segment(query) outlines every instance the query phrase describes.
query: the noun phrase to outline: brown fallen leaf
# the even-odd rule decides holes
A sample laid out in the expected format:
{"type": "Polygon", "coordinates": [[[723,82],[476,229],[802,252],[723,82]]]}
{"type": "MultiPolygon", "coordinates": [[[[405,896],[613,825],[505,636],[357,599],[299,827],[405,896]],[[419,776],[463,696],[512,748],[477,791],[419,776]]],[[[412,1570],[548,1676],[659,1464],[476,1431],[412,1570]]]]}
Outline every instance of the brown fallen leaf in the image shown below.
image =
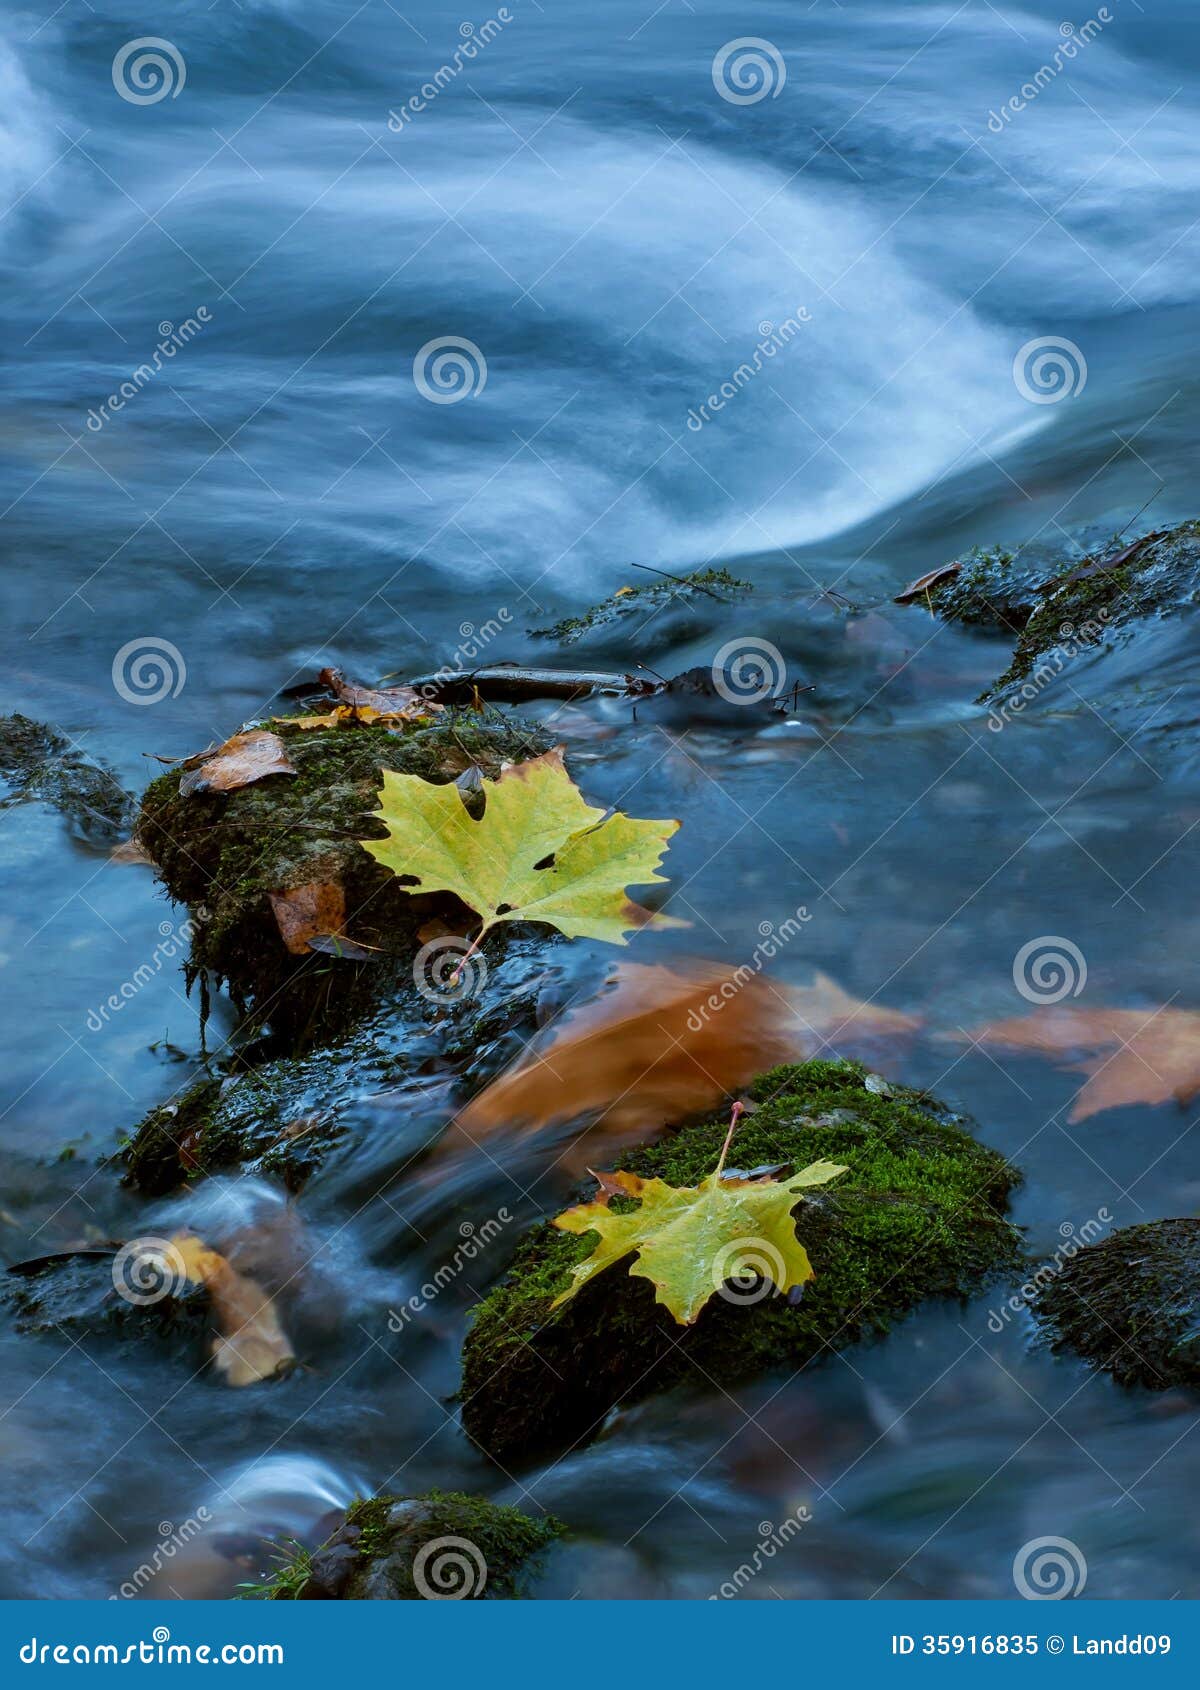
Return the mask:
{"type": "Polygon", "coordinates": [[[439,713],[443,707],[411,687],[403,685],[390,688],[372,688],[346,681],[340,669],[326,667],[319,672],[318,681],[329,689],[342,705],[350,706],[361,718],[364,711],[374,711],[383,716],[395,716],[410,719],[439,713]]]}
{"type": "Polygon", "coordinates": [[[187,767],[180,781],[180,795],[186,797],[199,793],[236,790],[274,775],[295,776],[297,772],[289,760],[282,739],[266,729],[253,729],[233,735],[214,753],[202,755],[204,760],[193,760],[197,766],[187,767]]]}
{"type": "Polygon", "coordinates": [[[869,1055],[883,1041],[892,1046],[900,1036],[915,1032],[922,1024],[922,1018],[854,997],[829,976],[816,970],[810,985],[785,989],[792,1013],[799,1025],[799,1035],[807,1056],[840,1055],[869,1055]]]}
{"type": "Polygon", "coordinates": [[[961,570],[961,562],[956,561],[938,567],[927,572],[919,577],[893,599],[896,604],[906,604],[927,596],[933,587],[948,579],[955,577],[961,570]]]}
{"type": "Polygon", "coordinates": [[[1200,1091],[1200,1012],[1164,1007],[1157,1010],[1087,1009],[1076,1006],[1047,1006],[1037,1014],[1000,1021],[954,1037],[990,1046],[1064,1057],[1061,1067],[1089,1076],[1075,1097],[1068,1120],[1078,1122],[1110,1108],[1133,1104],[1155,1105],[1173,1101],[1186,1107],[1200,1091]]]}
{"type": "Polygon", "coordinates": [[[213,1339],[212,1352],[215,1365],[231,1386],[241,1387],[276,1377],[294,1366],[295,1357],[272,1300],[256,1280],[238,1272],[222,1254],[207,1247],[200,1238],[187,1233],[177,1235],[169,1242],[189,1280],[206,1287],[222,1334],[213,1339]]]}
{"type": "Polygon", "coordinates": [[[920,1023],[909,1015],[860,1002],[819,972],[808,987],[787,989],[756,973],[740,981],[736,971],[707,962],[677,968],[621,963],[608,990],[557,1020],[531,1044],[524,1056],[458,1113],[456,1126],[467,1139],[520,1123],[543,1129],[592,1113],[607,1136],[629,1141],[713,1108],[772,1065],[828,1051],[845,1052],[911,1031],[920,1023]]]}
{"type": "Polygon", "coordinates": [[[1136,558],[1141,551],[1169,534],[1171,530],[1162,530],[1145,534],[1109,557],[1090,557],[1076,570],[1066,575],[1053,578],[1038,589],[1042,594],[1051,595],[1067,586],[1074,585],[1082,580],[1111,572],[1136,558]]]}
{"type": "Polygon", "coordinates": [[[338,881],[314,881],[268,895],[280,934],[289,953],[295,955],[316,953],[343,957],[350,960],[372,961],[382,954],[379,948],[349,939],[342,931],[346,918],[344,890],[338,881]]]}
{"type": "Polygon", "coordinates": [[[112,848],[108,859],[114,863],[156,866],[138,837],[134,835],[128,839],[121,841],[112,848]]]}

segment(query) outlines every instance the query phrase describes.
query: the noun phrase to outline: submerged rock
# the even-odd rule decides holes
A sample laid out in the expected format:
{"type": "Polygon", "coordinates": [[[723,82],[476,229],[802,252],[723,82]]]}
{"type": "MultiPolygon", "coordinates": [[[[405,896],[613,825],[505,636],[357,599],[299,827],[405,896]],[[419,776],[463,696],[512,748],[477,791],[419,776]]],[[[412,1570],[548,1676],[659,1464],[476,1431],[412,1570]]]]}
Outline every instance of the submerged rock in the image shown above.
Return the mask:
{"type": "Polygon", "coordinates": [[[1041,1292],[1038,1309],[1057,1349],[1071,1350],[1126,1385],[1141,1385],[1154,1390],[1200,1385],[1200,1219],[1185,1218],[1156,1221],[1122,1229],[1071,1257],[1041,1292]]]}
{"type": "Polygon", "coordinates": [[[360,1022],[301,1056],[276,1056],[255,1047],[226,1060],[230,1071],[200,1078],[173,1099],[148,1111],[118,1152],[125,1183],[152,1199],[231,1168],[279,1181],[290,1193],[298,1192],[339,1145],[353,1155],[363,1124],[362,1100],[404,1089],[414,1107],[423,1096],[445,1095],[451,1085],[463,1094],[483,1087],[524,1048],[562,983],[550,960],[558,935],[521,936],[513,929],[502,956],[475,980],[474,994],[442,1003],[423,999],[406,974],[388,999],[360,1022]]]}
{"type": "Polygon", "coordinates": [[[560,1523],[548,1516],[537,1521],[515,1508],[460,1493],[433,1492],[423,1497],[409,1498],[386,1495],[355,1502],[327,1540],[315,1551],[299,1549],[285,1558],[272,1579],[246,1593],[269,1599],[436,1600],[511,1598],[519,1595],[521,1577],[529,1573],[531,1559],[563,1531],[560,1523]]]}
{"type": "Polygon", "coordinates": [[[57,807],[76,831],[90,840],[109,841],[121,836],[133,819],[133,800],[111,771],[82,757],[59,731],[19,714],[0,716],[0,809],[19,802],[42,801],[57,807]]]}
{"type": "Polygon", "coordinates": [[[335,1110],[318,1082],[328,1073],[323,1062],[311,1073],[303,1060],[269,1062],[242,1075],[199,1080],[177,1099],[153,1109],[141,1120],[121,1154],[126,1182],[148,1197],[164,1196],[186,1182],[234,1167],[279,1178],[289,1191],[298,1191],[342,1132],[335,1110]]]}
{"type": "Polygon", "coordinates": [[[711,605],[714,600],[729,602],[752,589],[751,584],[736,577],[723,568],[705,568],[676,579],[661,579],[634,587],[623,587],[607,599],[575,616],[567,617],[549,627],[529,630],[531,637],[551,640],[561,645],[571,645],[592,634],[602,634],[631,617],[645,619],[668,608],[676,614],[699,610],[706,601],[711,605]]]}
{"type": "Polygon", "coordinates": [[[0,1299],[7,1308],[17,1331],[63,1339],[91,1337],[151,1342],[169,1352],[198,1353],[200,1343],[210,1326],[209,1298],[200,1286],[176,1282],[167,1295],[132,1300],[117,1293],[115,1278],[119,1258],[116,1248],[63,1252],[11,1269],[0,1283],[0,1299]]]}
{"type": "Polygon", "coordinates": [[[356,726],[303,730],[275,723],[296,775],[270,777],[233,791],[180,794],[181,770],[173,770],[154,781],[144,796],[137,833],[174,901],[188,904],[192,925],[190,975],[227,984],[236,1005],[266,1022],[294,1048],[302,1048],[349,1025],[396,987],[412,989],[412,959],[420,945],[416,930],[434,914],[455,914],[461,907],[447,898],[414,897],[358,843],[386,833],[374,810],[383,768],[448,782],[474,768],[494,776],[504,761],[520,761],[547,749],[548,737],[529,723],[462,712],[402,731],[356,726]],[[328,885],[338,887],[345,911],[342,931],[355,947],[351,955],[292,951],[286,942],[269,895],[328,885]]]}
{"type": "Polygon", "coordinates": [[[934,583],[916,600],[944,619],[1018,636],[1009,665],[983,695],[981,701],[1002,700],[1021,684],[1039,689],[1058,674],[1072,655],[1085,647],[1110,648],[1127,642],[1146,618],[1178,615],[1200,602],[1200,521],[1194,520],[1131,542],[1116,536],[1085,557],[1051,558],[1044,548],[1024,547],[1014,554],[997,547],[969,552],[956,574],[934,583]]]}
{"type": "MultiPolygon", "coordinates": [[[[629,1277],[627,1261],[613,1264],[554,1314],[549,1307],[593,1242],[543,1224],[525,1236],[507,1279],[480,1304],[464,1345],[462,1391],[463,1427],[482,1451],[501,1463],[588,1440],[614,1407],[682,1383],[728,1386],[775,1368],[798,1369],[829,1351],[887,1330],[896,1318],[931,1297],[964,1297],[1019,1258],[1019,1237],[1001,1212],[1020,1175],[928,1096],[895,1086],[883,1097],[857,1063],[813,1061],[765,1073],[750,1090],[760,1107],[739,1125],[731,1159],[743,1168],[830,1159],[848,1166],[846,1176],[797,1203],[798,1231],[816,1274],[796,1306],[776,1294],[737,1302],[716,1295],[690,1328],[675,1325],[647,1280],[629,1277]]],[[[715,1167],[728,1122],[720,1117],[620,1158],[622,1168],[679,1186],[695,1185],[715,1167]]]]}

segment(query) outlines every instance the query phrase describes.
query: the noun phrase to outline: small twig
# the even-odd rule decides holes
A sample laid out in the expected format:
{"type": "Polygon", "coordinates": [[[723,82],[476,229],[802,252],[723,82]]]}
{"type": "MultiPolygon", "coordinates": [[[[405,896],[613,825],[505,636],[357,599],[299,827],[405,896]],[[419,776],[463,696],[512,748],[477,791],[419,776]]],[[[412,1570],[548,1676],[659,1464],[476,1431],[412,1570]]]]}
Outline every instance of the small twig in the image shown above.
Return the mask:
{"type": "Polygon", "coordinates": [[[1116,536],[1119,541],[1127,531],[1160,495],[1167,483],[1163,483],[1144,503],[1124,527],[1116,536]]]}
{"type": "Polygon", "coordinates": [[[630,567],[652,573],[674,581],[685,587],[700,591],[713,598],[719,603],[726,604],[732,602],[722,597],[697,581],[651,566],[633,563],[630,567]]]}

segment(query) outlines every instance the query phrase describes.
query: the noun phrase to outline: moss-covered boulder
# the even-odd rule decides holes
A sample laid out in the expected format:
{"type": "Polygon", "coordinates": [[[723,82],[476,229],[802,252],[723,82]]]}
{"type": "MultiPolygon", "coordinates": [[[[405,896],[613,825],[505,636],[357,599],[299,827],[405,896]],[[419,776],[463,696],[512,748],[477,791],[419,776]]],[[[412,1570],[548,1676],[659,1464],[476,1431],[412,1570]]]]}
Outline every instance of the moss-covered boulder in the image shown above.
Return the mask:
{"type": "MultiPolygon", "coordinates": [[[[507,1279],[480,1304],[463,1350],[462,1413],[464,1428],[483,1452],[505,1464],[546,1448],[570,1446],[595,1434],[613,1407],[684,1382],[726,1386],[776,1368],[794,1370],[826,1353],[888,1329],[897,1318],[928,1298],[964,1297],[1019,1258],[1019,1239],[1002,1212],[1019,1174],[999,1156],[972,1137],[963,1122],[923,1094],[884,1086],[857,1063],[817,1061],[772,1070],[751,1089],[760,1107],[739,1126],[729,1161],[744,1169],[828,1159],[848,1166],[848,1175],[797,1203],[798,1230],[816,1273],[797,1304],[774,1295],[749,1304],[713,1297],[693,1326],[681,1329],[655,1300],[654,1287],[617,1262],[554,1314],[549,1307],[593,1242],[543,1224],[525,1236],[507,1279]]],[[[695,1185],[715,1168],[727,1123],[718,1117],[621,1158],[621,1167],[680,1186],[695,1185]]]]}
{"type": "Polygon", "coordinates": [[[462,711],[399,731],[358,725],[305,730],[276,723],[295,775],[276,774],[231,792],[180,792],[181,770],[175,769],[152,782],[143,800],[137,832],[172,898],[190,908],[192,976],[227,984],[236,1005],[264,1020],[296,1049],[347,1026],[396,986],[410,986],[417,929],[434,914],[467,917],[452,900],[411,897],[358,843],[386,833],[374,810],[383,768],[449,782],[476,768],[486,775],[547,749],[548,739],[538,728],[518,720],[462,711]],[[288,951],[269,896],[312,884],[340,886],[346,912],[341,931],[372,959],[288,951]]]}
{"type": "Polygon", "coordinates": [[[82,837],[97,841],[111,841],[133,822],[133,798],[122,787],[112,771],[83,757],[65,736],[49,726],[19,714],[0,716],[0,808],[19,802],[40,801],[54,805],[82,837]]]}
{"type": "Polygon", "coordinates": [[[1200,1219],[1185,1218],[1156,1221],[1122,1229],[1073,1256],[1040,1294],[1038,1309],[1056,1348],[1072,1351],[1127,1385],[1141,1385],[1154,1390],[1200,1385],[1200,1219]]]}
{"type": "Polygon", "coordinates": [[[1200,603],[1200,521],[1193,520],[1169,530],[1150,532],[1134,542],[1117,535],[1085,556],[1066,559],[1049,556],[1045,548],[1023,547],[1014,553],[997,546],[968,552],[957,572],[934,584],[913,602],[926,605],[946,620],[1017,635],[1009,665],[983,695],[984,700],[1002,700],[1016,688],[1034,683],[1040,691],[1082,647],[1114,647],[1128,641],[1145,618],[1178,615],[1200,603]]]}
{"type": "Polygon", "coordinates": [[[564,1529],[549,1515],[536,1520],[517,1509],[461,1493],[434,1492],[418,1499],[385,1495],[355,1502],[329,1538],[315,1551],[298,1548],[283,1557],[278,1570],[268,1582],[247,1593],[271,1599],[426,1600],[511,1598],[519,1596],[532,1559],[564,1529]]]}

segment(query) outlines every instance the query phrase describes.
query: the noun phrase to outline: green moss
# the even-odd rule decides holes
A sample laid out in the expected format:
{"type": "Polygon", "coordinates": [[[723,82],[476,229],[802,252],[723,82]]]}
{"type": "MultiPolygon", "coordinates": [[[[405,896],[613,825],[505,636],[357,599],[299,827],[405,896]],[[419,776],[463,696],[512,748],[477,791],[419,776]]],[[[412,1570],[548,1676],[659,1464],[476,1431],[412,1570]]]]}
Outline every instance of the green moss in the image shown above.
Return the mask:
{"type": "MultiPolygon", "coordinates": [[[[835,1349],[888,1330],[896,1318],[930,1297],[964,1298],[986,1278],[1018,1260],[1018,1238],[1001,1211],[1018,1174],[927,1097],[897,1088],[887,1098],[865,1088],[865,1070],[853,1063],[811,1062],[768,1072],[752,1090],[761,1107],[739,1127],[730,1161],[741,1167],[832,1159],[849,1167],[844,1178],[798,1205],[799,1231],[816,1272],[797,1307],[775,1296],[746,1307],[715,1297],[691,1328],[679,1328],[655,1301],[653,1287],[616,1263],[553,1315],[549,1307],[593,1242],[542,1225],[525,1237],[508,1278],[479,1305],[463,1350],[463,1426],[483,1451],[502,1463],[544,1447],[569,1445],[593,1435],[613,1406],[685,1382],[728,1385],[774,1369],[795,1370],[835,1349]]],[[[621,1167],[680,1186],[697,1184],[715,1165],[727,1123],[719,1117],[621,1158],[621,1167]]]]}
{"type": "MultiPolygon", "coordinates": [[[[1038,604],[1022,628],[1011,663],[990,690],[995,697],[1032,676],[1036,677],[1040,664],[1048,675],[1058,672],[1051,655],[1065,644],[1073,648],[1114,641],[1121,631],[1150,616],[1169,614],[1193,603],[1200,585],[1200,522],[1192,521],[1162,535],[1125,563],[1112,568],[1086,568],[1077,561],[1063,563],[1043,584],[1038,604]]],[[[1110,555],[1119,555],[1123,544],[1119,537],[1111,546],[1110,555]]]]}
{"type": "Polygon", "coordinates": [[[629,615],[645,616],[647,612],[676,600],[686,605],[711,593],[726,597],[753,590],[751,584],[739,579],[723,568],[706,568],[675,579],[662,580],[630,588],[622,588],[605,600],[577,616],[567,617],[547,628],[529,630],[531,637],[550,639],[564,645],[572,644],[591,631],[607,627],[629,615]]]}
{"type": "Polygon", "coordinates": [[[1039,692],[1080,649],[1116,644],[1147,617],[1174,614],[1195,604],[1200,593],[1200,521],[1191,521],[1150,537],[1131,557],[1110,567],[1104,560],[1123,556],[1131,544],[1124,534],[1114,535],[1086,557],[1055,558],[1042,546],[1024,545],[1013,554],[997,546],[968,552],[957,575],[929,589],[929,605],[942,619],[1017,636],[1009,666],[983,694],[979,702],[998,700],[1016,688],[1034,685],[1039,692]]]}
{"type": "Polygon", "coordinates": [[[1015,554],[998,545],[985,548],[974,547],[963,557],[958,574],[930,589],[929,601],[935,612],[944,619],[966,625],[1012,633],[1019,632],[1035,605],[1034,583],[1041,573],[1020,562],[1015,554]]]}
{"type": "Polygon", "coordinates": [[[374,811],[383,768],[448,781],[474,766],[493,776],[504,761],[518,761],[547,749],[545,732],[519,719],[447,711],[433,724],[396,732],[371,726],[299,731],[277,723],[297,775],[272,777],[236,791],[180,797],[178,769],[156,779],[144,795],[138,831],[172,899],[188,904],[192,925],[189,978],[225,982],[238,1009],[268,1023],[292,1049],[301,1049],[350,1025],[409,972],[416,930],[433,912],[446,913],[447,899],[412,898],[358,843],[386,832],[374,811]],[[312,882],[339,882],[345,895],[347,936],[374,949],[371,962],[286,951],[267,895],[312,882]]]}
{"type": "Polygon", "coordinates": [[[1125,1385],[1140,1385],[1154,1390],[1200,1385],[1200,1219],[1182,1218],[1148,1223],[1122,1229],[1064,1262],[1057,1276],[1044,1285],[1037,1307],[1056,1348],[1072,1350],[1125,1385]]]}
{"type": "Polygon", "coordinates": [[[244,1587],[245,1595],[277,1600],[311,1598],[418,1600],[461,1590],[465,1578],[472,1594],[486,1599],[518,1597],[531,1560],[564,1530],[550,1515],[536,1520],[517,1509],[463,1493],[433,1491],[420,1499],[386,1495],[356,1501],[322,1547],[311,1552],[293,1541],[277,1554],[278,1569],[262,1584],[244,1587]],[[442,1548],[444,1539],[459,1540],[442,1548]]]}

